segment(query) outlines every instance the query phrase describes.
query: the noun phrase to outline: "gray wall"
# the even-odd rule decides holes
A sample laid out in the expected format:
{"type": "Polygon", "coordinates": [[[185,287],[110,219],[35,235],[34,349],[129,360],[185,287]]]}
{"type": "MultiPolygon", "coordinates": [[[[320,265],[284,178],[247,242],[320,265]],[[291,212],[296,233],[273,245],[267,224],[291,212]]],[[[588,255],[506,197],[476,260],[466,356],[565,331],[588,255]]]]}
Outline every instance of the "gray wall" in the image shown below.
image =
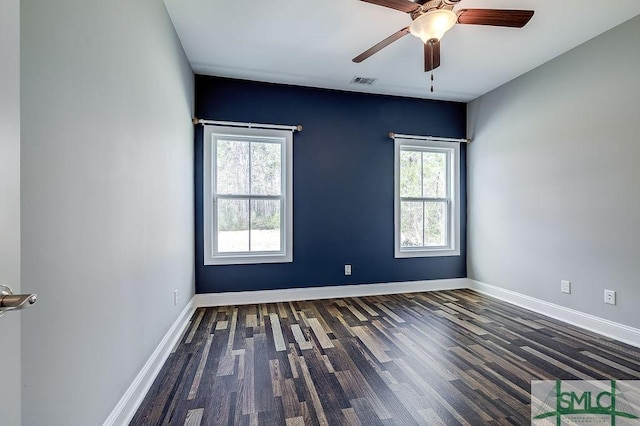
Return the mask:
{"type": "Polygon", "coordinates": [[[468,273],[470,278],[631,326],[640,327],[637,303],[640,299],[640,165],[640,120],[638,114],[640,62],[640,17],[637,17],[472,102],[468,109],[468,132],[473,139],[468,152],[468,273]],[[618,306],[604,305],[602,292],[606,288],[618,291],[618,306]],[[561,279],[572,280],[572,295],[560,293],[561,279]]]}
{"type": "Polygon", "coordinates": [[[193,294],[193,141],[192,110],[193,76],[161,0],[59,1],[21,0],[22,155],[21,172],[22,286],[39,294],[38,306],[23,314],[22,335],[23,424],[28,425],[97,425],[105,420],[193,294]],[[179,290],[179,305],[173,304],[173,289],[179,290]]]}
{"type": "MultiPolygon", "coordinates": [[[[20,93],[19,18],[20,0],[7,0],[0,3],[0,284],[9,285],[16,292],[20,290],[20,93]]],[[[2,360],[2,370],[0,382],[0,423],[11,425],[20,425],[20,313],[12,312],[0,318],[0,360],[2,360]]]]}

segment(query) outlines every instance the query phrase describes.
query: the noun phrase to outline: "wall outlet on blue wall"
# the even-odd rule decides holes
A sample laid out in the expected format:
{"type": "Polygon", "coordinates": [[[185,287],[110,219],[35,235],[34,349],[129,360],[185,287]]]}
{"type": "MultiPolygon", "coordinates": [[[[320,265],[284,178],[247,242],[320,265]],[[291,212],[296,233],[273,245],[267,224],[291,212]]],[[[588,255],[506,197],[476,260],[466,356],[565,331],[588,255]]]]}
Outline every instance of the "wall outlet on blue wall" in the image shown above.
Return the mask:
{"type": "Polygon", "coordinates": [[[344,267],[345,275],[350,276],[352,272],[352,268],[350,264],[346,264],[344,267]]]}

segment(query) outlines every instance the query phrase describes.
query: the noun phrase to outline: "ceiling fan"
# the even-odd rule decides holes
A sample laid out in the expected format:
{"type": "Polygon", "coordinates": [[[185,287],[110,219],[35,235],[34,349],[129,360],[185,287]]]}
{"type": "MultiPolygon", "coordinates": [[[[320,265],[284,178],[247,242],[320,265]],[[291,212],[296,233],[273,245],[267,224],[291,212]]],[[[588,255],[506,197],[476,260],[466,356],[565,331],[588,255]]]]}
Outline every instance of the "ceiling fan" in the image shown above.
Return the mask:
{"type": "Polygon", "coordinates": [[[444,34],[456,24],[466,24],[521,28],[528,23],[535,11],[530,10],[480,9],[463,9],[453,12],[453,7],[461,0],[416,0],[415,2],[407,0],[360,0],[366,2],[408,13],[413,21],[410,25],[396,32],[353,58],[353,62],[359,63],[406,35],[410,33],[420,38],[424,44],[424,59],[425,73],[440,66],[440,40],[444,34]]]}

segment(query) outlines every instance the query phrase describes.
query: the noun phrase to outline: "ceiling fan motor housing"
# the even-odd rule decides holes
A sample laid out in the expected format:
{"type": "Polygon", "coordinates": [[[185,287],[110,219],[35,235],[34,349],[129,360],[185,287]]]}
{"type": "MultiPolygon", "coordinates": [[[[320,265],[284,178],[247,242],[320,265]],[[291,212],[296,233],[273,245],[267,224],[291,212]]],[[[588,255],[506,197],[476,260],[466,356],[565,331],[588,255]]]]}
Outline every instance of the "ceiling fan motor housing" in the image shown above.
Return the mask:
{"type": "Polygon", "coordinates": [[[415,20],[421,16],[429,12],[441,9],[448,10],[452,10],[453,8],[460,0],[435,0],[419,1],[419,0],[415,2],[418,6],[414,11],[410,13],[411,19],[415,20]]]}

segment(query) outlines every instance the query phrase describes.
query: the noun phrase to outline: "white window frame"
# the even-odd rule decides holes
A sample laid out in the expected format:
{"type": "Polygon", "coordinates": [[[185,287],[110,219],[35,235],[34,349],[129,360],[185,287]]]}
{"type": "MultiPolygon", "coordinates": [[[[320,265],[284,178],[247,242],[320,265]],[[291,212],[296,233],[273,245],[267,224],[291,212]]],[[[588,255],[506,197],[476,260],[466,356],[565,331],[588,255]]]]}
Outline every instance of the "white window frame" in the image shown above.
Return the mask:
{"type": "MultiPolygon", "coordinates": [[[[460,143],[425,140],[407,139],[396,137],[394,144],[394,245],[395,258],[429,257],[442,256],[456,256],[460,254],[460,143]],[[447,220],[447,242],[446,246],[428,247],[401,247],[401,216],[400,177],[400,154],[403,149],[410,149],[426,152],[447,153],[447,184],[448,192],[445,199],[432,199],[439,201],[446,201],[448,211],[447,220]]],[[[422,198],[428,201],[429,197],[422,198]]]]}
{"type": "Polygon", "coordinates": [[[293,181],[292,177],[293,147],[293,131],[287,130],[244,128],[209,125],[205,125],[203,135],[203,195],[204,265],[256,264],[267,263],[284,263],[293,261],[293,181]],[[281,168],[281,209],[280,238],[282,250],[265,252],[218,252],[216,247],[217,213],[216,203],[219,194],[216,194],[216,175],[215,166],[216,140],[227,138],[277,143],[282,145],[281,168]]]}

